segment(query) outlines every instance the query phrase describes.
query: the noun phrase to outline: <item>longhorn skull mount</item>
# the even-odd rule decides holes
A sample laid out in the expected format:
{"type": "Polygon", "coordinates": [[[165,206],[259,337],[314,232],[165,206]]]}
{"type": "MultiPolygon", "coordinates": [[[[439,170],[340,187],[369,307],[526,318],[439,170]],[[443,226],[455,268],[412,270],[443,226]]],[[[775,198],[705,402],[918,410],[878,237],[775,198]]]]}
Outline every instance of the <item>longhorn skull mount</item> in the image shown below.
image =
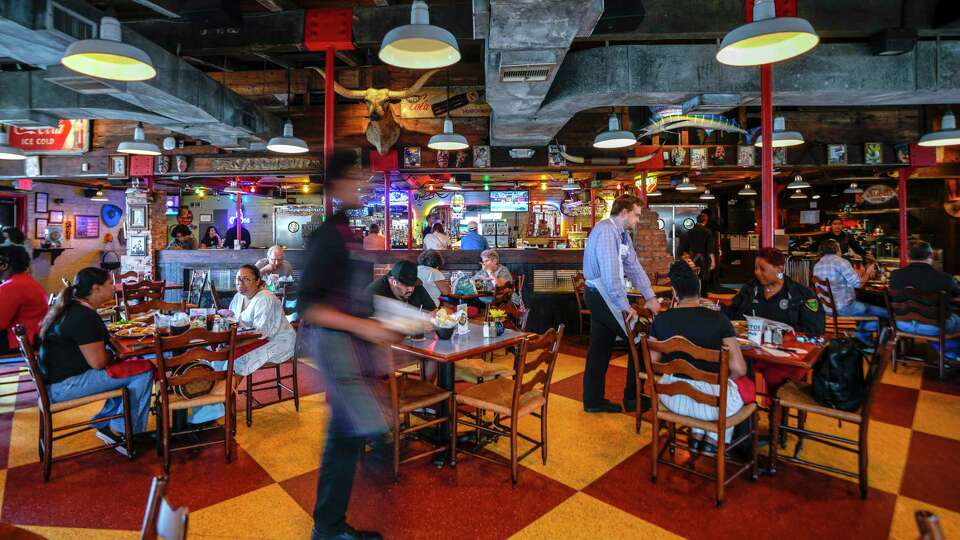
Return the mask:
{"type": "MultiPolygon", "coordinates": [[[[369,121],[366,130],[366,138],[377,150],[381,155],[387,153],[399,139],[400,127],[394,115],[391,104],[412,96],[419,92],[424,85],[440,69],[434,69],[425,73],[409,88],[402,90],[392,90],[385,88],[368,88],[364,90],[346,88],[334,81],[334,91],[345,98],[362,100],[367,104],[369,121]]],[[[315,71],[325,78],[325,74],[322,69],[315,67],[309,67],[315,71]]]]}

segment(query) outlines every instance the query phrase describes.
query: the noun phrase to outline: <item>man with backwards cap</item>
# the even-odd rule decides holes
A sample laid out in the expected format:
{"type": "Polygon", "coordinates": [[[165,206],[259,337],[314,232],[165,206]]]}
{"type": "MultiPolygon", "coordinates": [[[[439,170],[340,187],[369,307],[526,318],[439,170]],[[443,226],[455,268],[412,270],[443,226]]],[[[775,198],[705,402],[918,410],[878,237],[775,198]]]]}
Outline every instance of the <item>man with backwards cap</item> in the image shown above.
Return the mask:
{"type": "Polygon", "coordinates": [[[423,286],[417,275],[417,265],[412,262],[402,260],[395,263],[388,274],[374,281],[368,286],[368,290],[372,295],[385,297],[402,301],[414,307],[422,308],[426,311],[434,311],[437,307],[432,298],[423,286]]]}
{"type": "Polygon", "coordinates": [[[486,238],[478,233],[478,225],[476,221],[470,221],[468,224],[468,233],[461,238],[461,243],[460,248],[463,250],[485,250],[489,248],[486,238]]]}

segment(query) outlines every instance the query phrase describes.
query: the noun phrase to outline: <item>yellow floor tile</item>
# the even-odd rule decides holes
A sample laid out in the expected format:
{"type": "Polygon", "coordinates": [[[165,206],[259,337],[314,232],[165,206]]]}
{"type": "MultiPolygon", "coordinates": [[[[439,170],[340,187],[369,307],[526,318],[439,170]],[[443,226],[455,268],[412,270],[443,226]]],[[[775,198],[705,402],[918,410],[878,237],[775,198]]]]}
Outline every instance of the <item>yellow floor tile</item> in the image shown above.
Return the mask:
{"type": "Polygon", "coordinates": [[[913,365],[906,365],[898,364],[896,374],[890,366],[885,370],[881,382],[888,384],[917,389],[921,388],[923,367],[913,365]]]}
{"type": "Polygon", "coordinates": [[[557,362],[555,367],[552,381],[556,382],[581,373],[584,369],[585,359],[580,357],[564,354],[558,354],[557,362]]]}
{"type": "MultiPolygon", "coordinates": [[[[538,451],[526,457],[521,464],[576,489],[582,489],[648,443],[650,439],[650,425],[644,422],[642,434],[636,434],[633,417],[621,414],[592,414],[584,412],[581,402],[555,394],[550,397],[548,416],[548,462],[544,467],[538,451]]],[[[536,439],[540,438],[539,419],[529,416],[522,419],[520,431],[536,439]]],[[[488,448],[509,458],[509,438],[501,438],[498,443],[488,448]]],[[[521,454],[531,445],[521,439],[518,446],[521,454]]],[[[474,459],[465,455],[462,459],[474,459]]]]}
{"type": "Polygon", "coordinates": [[[189,514],[189,538],[272,539],[309,538],[312,527],[312,518],[276,483],[189,514]]]}
{"type": "Polygon", "coordinates": [[[5,489],[7,473],[5,469],[0,471],[0,521],[1,523],[3,518],[2,511],[5,489]]]}
{"type": "MultiPolygon", "coordinates": [[[[8,376],[0,377],[0,394],[4,394],[21,390],[28,388],[30,383],[25,383],[21,385],[14,385],[13,383],[19,380],[19,376],[8,376]]],[[[17,398],[17,394],[0,398],[0,414],[12,412],[17,398]]],[[[25,368],[20,371],[26,373],[25,368]]],[[[3,371],[12,371],[8,368],[3,371]]]]}
{"type": "Polygon", "coordinates": [[[139,531],[129,531],[98,529],[31,526],[23,525],[21,527],[40,535],[50,540],[137,540],[140,536],[139,531]]]}
{"type": "Polygon", "coordinates": [[[577,493],[511,537],[512,540],[550,539],[557,538],[571,539],[624,538],[662,538],[676,539],[681,537],[599,500],[582,493],[577,493]]]}
{"type": "MultiPolygon", "coordinates": [[[[39,461],[37,446],[39,431],[38,409],[34,406],[26,409],[19,409],[14,414],[12,427],[8,467],[11,468],[39,461]]],[[[103,442],[96,438],[94,429],[82,434],[55,441],[53,445],[54,456],[61,456],[75,452],[103,445],[103,442]]],[[[87,420],[97,413],[102,407],[102,402],[88,404],[79,408],[57,413],[54,417],[54,428],[87,420]]]]}
{"type": "Polygon", "coordinates": [[[951,439],[960,440],[960,397],[932,391],[921,391],[919,397],[914,418],[913,429],[951,439]]]}
{"type": "Polygon", "coordinates": [[[955,538],[960,537],[960,513],[953,512],[933,505],[901,496],[897,500],[889,537],[896,540],[914,540],[919,537],[915,516],[915,512],[919,510],[925,510],[935,513],[940,523],[944,538],[955,538]]]}
{"type": "MultiPolygon", "coordinates": [[[[911,429],[872,420],[868,435],[868,483],[871,487],[895,494],[899,491],[908,455],[911,429]]],[[[808,440],[805,440],[800,458],[853,472],[858,470],[857,455],[808,440]]],[[[839,428],[837,421],[816,415],[808,415],[806,428],[836,436],[857,439],[859,426],[845,421],[839,428]]],[[[796,438],[790,435],[787,449],[779,452],[784,455],[793,455],[796,438]]],[[[842,476],[827,472],[820,471],[853,482],[859,482],[856,478],[842,476]]]]}
{"type": "Polygon", "coordinates": [[[297,413],[291,400],[271,405],[253,412],[253,427],[247,428],[243,411],[238,411],[238,422],[237,443],[263,467],[275,481],[281,481],[308,472],[317,468],[323,446],[323,436],[328,418],[328,408],[322,400],[322,395],[318,394],[301,399],[301,411],[297,413]]]}

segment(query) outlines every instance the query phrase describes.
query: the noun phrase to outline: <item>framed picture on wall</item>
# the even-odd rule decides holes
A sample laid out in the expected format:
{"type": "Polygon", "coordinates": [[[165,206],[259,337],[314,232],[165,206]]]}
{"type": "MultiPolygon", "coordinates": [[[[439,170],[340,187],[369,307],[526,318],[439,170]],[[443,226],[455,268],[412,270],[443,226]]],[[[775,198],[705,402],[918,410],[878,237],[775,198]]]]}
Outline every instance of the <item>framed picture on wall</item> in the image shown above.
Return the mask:
{"type": "Polygon", "coordinates": [[[109,164],[108,177],[127,177],[127,156],[123,155],[111,155],[109,158],[109,164]]]}
{"type": "Polygon", "coordinates": [[[99,238],[100,226],[100,217],[97,215],[75,215],[75,238],[80,239],[86,239],[99,238]]]}
{"type": "Polygon", "coordinates": [[[147,227],[146,216],[147,209],[146,205],[131,205],[129,209],[127,227],[133,229],[144,229],[147,227]]]}
{"type": "Polygon", "coordinates": [[[34,213],[49,213],[49,194],[42,192],[36,192],[35,195],[35,204],[34,213]]]}
{"type": "Polygon", "coordinates": [[[49,224],[62,224],[64,221],[64,211],[49,211],[49,224]]]}
{"type": "Polygon", "coordinates": [[[846,145],[842,144],[829,144],[827,147],[827,160],[829,165],[841,165],[847,163],[847,152],[846,145]]]}
{"type": "Polygon", "coordinates": [[[41,239],[41,240],[45,238],[45,230],[48,226],[48,222],[47,218],[35,218],[35,239],[41,239]]]}
{"type": "Polygon", "coordinates": [[[127,241],[127,254],[130,256],[147,256],[147,237],[142,235],[135,235],[129,237],[127,241]]]}

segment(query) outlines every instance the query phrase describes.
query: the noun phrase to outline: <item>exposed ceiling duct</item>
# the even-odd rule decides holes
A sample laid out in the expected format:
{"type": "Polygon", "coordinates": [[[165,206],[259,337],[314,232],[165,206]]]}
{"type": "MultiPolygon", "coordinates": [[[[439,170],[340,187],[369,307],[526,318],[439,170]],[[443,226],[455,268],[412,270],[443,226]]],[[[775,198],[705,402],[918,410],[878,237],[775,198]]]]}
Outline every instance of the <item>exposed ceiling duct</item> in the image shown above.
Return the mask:
{"type": "Polygon", "coordinates": [[[75,40],[96,35],[96,23],[103,13],[78,0],[8,0],[0,10],[0,54],[26,64],[48,69],[40,71],[0,74],[0,121],[22,125],[37,113],[72,118],[93,118],[137,120],[203,140],[218,146],[236,148],[251,142],[263,142],[266,134],[279,131],[281,123],[278,118],[244,99],[173,54],[129,30],[123,29],[123,41],[147,51],[158,71],[158,76],[150,81],[121,83],[80,75],[58,65],[63,51],[75,40]],[[33,17],[37,11],[44,15],[33,17]]]}

